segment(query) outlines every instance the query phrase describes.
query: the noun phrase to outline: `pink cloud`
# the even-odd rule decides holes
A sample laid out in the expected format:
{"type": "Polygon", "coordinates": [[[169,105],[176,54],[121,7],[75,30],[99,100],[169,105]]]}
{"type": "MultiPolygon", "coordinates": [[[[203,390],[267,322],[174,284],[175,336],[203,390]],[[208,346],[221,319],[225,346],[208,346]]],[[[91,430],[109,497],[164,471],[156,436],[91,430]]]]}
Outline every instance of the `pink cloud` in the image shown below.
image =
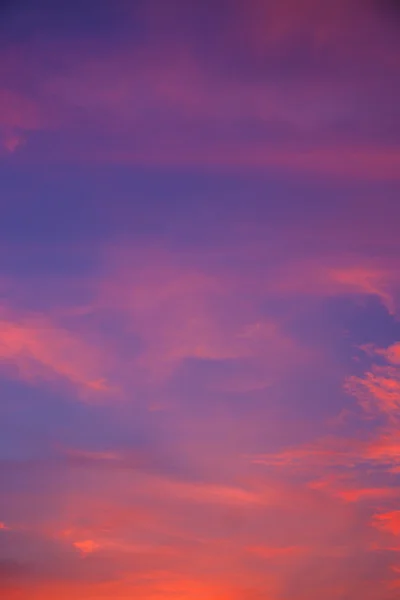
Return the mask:
{"type": "Polygon", "coordinates": [[[391,267],[384,261],[372,261],[367,258],[348,255],[340,256],[340,253],[335,255],[326,255],[320,258],[305,258],[291,262],[280,271],[271,287],[271,292],[277,292],[297,294],[320,297],[350,296],[362,298],[362,297],[375,296],[381,301],[390,314],[395,314],[397,309],[396,303],[399,283],[396,266],[391,267]]]}
{"type": "Polygon", "coordinates": [[[89,397],[93,394],[100,394],[110,392],[111,388],[102,371],[103,357],[96,349],[89,346],[80,336],[58,326],[45,316],[41,315],[18,315],[9,314],[3,310],[0,326],[1,341],[0,346],[0,356],[3,368],[7,373],[20,378],[30,383],[41,382],[64,381],[75,386],[84,397],[89,397]]]}
{"type": "Polygon", "coordinates": [[[224,390],[229,385],[236,389],[258,389],[269,385],[273,377],[272,370],[276,373],[292,360],[300,361],[308,359],[307,352],[285,334],[277,321],[261,315],[257,307],[263,295],[240,301],[238,291],[241,281],[217,272],[207,271],[201,266],[189,266],[179,263],[177,256],[165,249],[125,247],[119,249],[107,259],[109,266],[103,280],[99,281],[97,293],[97,310],[111,310],[125,316],[126,327],[141,338],[143,349],[134,362],[139,372],[148,373],[153,381],[167,377],[187,359],[214,361],[237,361],[244,366],[229,383],[221,381],[216,386],[224,390]],[[141,261],[136,259],[140,251],[141,261]]]}
{"type": "Polygon", "coordinates": [[[399,360],[398,356],[399,352],[399,344],[396,343],[385,349],[367,348],[370,352],[378,358],[382,357],[384,364],[373,364],[370,371],[367,371],[362,377],[351,377],[347,384],[348,389],[355,395],[367,410],[376,410],[381,411],[389,417],[397,418],[400,406],[400,377],[399,360]]]}

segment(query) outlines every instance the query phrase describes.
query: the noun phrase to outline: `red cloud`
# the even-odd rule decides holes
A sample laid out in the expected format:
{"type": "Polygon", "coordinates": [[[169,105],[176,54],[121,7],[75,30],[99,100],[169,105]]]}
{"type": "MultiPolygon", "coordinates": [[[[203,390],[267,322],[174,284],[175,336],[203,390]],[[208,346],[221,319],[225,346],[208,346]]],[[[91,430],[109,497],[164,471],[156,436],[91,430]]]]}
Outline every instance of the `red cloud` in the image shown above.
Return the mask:
{"type": "Polygon", "coordinates": [[[374,518],[374,523],[376,527],[384,531],[386,531],[396,536],[400,536],[400,511],[392,511],[390,512],[377,514],[374,518]]]}

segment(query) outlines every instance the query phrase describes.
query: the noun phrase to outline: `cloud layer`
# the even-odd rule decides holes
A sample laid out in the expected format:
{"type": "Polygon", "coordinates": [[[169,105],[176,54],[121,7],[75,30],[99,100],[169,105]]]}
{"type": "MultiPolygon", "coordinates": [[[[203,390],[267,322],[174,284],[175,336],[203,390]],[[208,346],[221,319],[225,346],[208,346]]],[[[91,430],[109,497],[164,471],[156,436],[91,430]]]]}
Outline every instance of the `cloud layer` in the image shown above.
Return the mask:
{"type": "Polygon", "coordinates": [[[299,0],[162,1],[63,3],[21,1],[2,5],[0,53],[0,239],[0,591],[6,600],[128,600],[204,600],[336,600],[341,599],[396,600],[400,584],[400,326],[400,247],[398,242],[400,150],[399,17],[395,2],[299,0]]]}

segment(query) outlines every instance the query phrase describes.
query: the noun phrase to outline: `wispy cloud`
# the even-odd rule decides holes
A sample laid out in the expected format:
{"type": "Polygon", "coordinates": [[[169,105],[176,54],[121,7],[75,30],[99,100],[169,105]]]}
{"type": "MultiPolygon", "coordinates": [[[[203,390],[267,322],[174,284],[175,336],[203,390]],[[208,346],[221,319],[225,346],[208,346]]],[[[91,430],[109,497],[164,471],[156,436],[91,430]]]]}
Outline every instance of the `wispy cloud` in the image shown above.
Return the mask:
{"type": "Polygon", "coordinates": [[[0,594],[9,600],[91,599],[280,600],[397,599],[399,585],[400,361],[399,328],[400,301],[398,206],[400,153],[399,18],[380,2],[304,0],[149,0],[84,3],[19,0],[1,12],[0,73],[0,239],[0,594]]]}

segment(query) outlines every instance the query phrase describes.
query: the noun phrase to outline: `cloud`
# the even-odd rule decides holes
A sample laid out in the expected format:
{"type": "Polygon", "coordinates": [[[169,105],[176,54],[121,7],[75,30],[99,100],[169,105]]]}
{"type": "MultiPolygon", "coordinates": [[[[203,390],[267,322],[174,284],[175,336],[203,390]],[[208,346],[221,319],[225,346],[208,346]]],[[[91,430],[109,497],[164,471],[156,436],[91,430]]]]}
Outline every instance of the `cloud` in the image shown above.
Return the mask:
{"type": "MultiPolygon", "coordinates": [[[[30,589],[40,590],[45,597],[45,591],[50,585],[64,593],[75,584],[78,598],[83,598],[88,589],[92,593],[104,586],[104,592],[110,588],[110,597],[118,588],[126,594],[141,593],[143,598],[151,597],[158,590],[164,590],[167,595],[182,589],[196,597],[197,589],[208,589],[210,595],[221,593],[241,597],[241,591],[252,587],[262,592],[278,593],[283,581],[300,567],[308,557],[316,553],[328,556],[344,552],[330,548],[329,541],[334,527],[336,534],[346,536],[348,517],[340,508],[338,512],[331,506],[327,512],[336,516],[332,527],[320,524],[322,504],[313,500],[313,494],[299,489],[280,489],[279,494],[267,511],[264,505],[242,496],[217,492],[211,485],[183,485],[165,481],[160,486],[154,478],[140,477],[131,479],[106,473],[100,478],[84,477],[84,486],[74,487],[79,481],[69,478],[67,494],[65,489],[58,490],[63,500],[56,521],[45,515],[38,534],[25,534],[15,541],[24,544],[24,554],[37,572],[43,573],[39,580],[28,579],[30,589]],[[314,507],[315,519],[307,517],[303,527],[301,515],[309,515],[310,507],[314,507]],[[314,540],[315,545],[304,548],[299,540],[314,540]],[[282,515],[286,515],[288,529],[281,531],[282,515]],[[35,558],[34,547],[40,548],[44,560],[35,558]],[[152,518],[142,520],[140,507],[152,518]],[[68,527],[57,534],[54,524],[68,527]],[[49,561],[48,551],[55,556],[49,561]],[[266,523],[260,526],[261,515],[266,523]],[[62,573],[57,565],[63,564],[62,573]]],[[[15,546],[8,544],[9,552],[15,546]]],[[[271,493],[271,481],[267,489],[271,493]]]]}
{"type": "Polygon", "coordinates": [[[18,239],[2,264],[8,276],[0,319],[1,396],[0,411],[0,577],[7,600],[117,599],[308,600],[361,597],[367,600],[394,600],[398,595],[398,485],[399,457],[398,410],[400,350],[396,339],[399,291],[397,186],[399,180],[398,41],[388,20],[377,16],[376,3],[356,1],[277,0],[98,2],[94,8],[43,0],[34,12],[24,0],[10,12],[0,47],[0,137],[10,174],[6,176],[4,235],[18,239]],[[65,219],[75,223],[65,236],[65,219]]]}
{"type": "Polygon", "coordinates": [[[390,512],[376,514],[374,518],[374,525],[379,529],[383,531],[387,531],[395,536],[400,536],[400,511],[392,511],[390,512]]]}
{"type": "Polygon", "coordinates": [[[64,381],[76,387],[83,396],[106,393],[111,389],[101,371],[101,354],[96,349],[92,348],[78,336],[58,326],[42,315],[35,315],[9,316],[3,312],[0,322],[0,356],[3,367],[7,373],[14,375],[17,368],[17,376],[30,383],[34,383],[38,381],[64,381]]]}
{"type": "Polygon", "coordinates": [[[376,410],[381,411],[390,417],[394,417],[398,416],[400,405],[400,378],[399,361],[400,346],[397,342],[385,349],[366,348],[376,357],[383,359],[383,364],[373,364],[371,370],[366,372],[362,377],[351,377],[347,384],[348,389],[356,396],[367,410],[376,410]]]}
{"type": "Polygon", "coordinates": [[[120,248],[106,258],[108,266],[103,279],[99,281],[97,296],[97,310],[117,312],[123,316],[126,329],[138,338],[138,350],[134,364],[139,376],[148,373],[153,381],[170,376],[186,361],[208,364],[232,365],[232,369],[228,369],[229,383],[220,378],[216,385],[221,389],[230,386],[238,390],[263,388],[269,384],[272,377],[272,367],[276,371],[284,366],[284,362],[292,360],[302,360],[301,351],[293,340],[280,329],[279,322],[261,315],[257,306],[261,298],[240,298],[240,282],[226,277],[220,273],[205,272],[201,266],[189,266],[178,263],[177,256],[165,249],[137,248],[133,247],[120,248]],[[137,251],[142,255],[141,261],[137,260],[137,251]]]}
{"type": "Polygon", "coordinates": [[[101,547],[98,544],[92,540],[85,540],[83,541],[78,541],[73,543],[74,547],[84,556],[88,554],[90,554],[94,552],[101,547]]]}
{"type": "Polygon", "coordinates": [[[330,257],[329,254],[320,259],[306,257],[290,263],[281,270],[275,280],[271,290],[273,292],[289,293],[314,297],[335,297],[342,296],[363,297],[376,296],[391,315],[395,314],[397,309],[395,299],[398,285],[397,270],[386,265],[377,264],[365,257],[335,255],[330,257]]]}
{"type": "MultiPolygon", "coordinates": [[[[399,150],[392,137],[398,118],[398,88],[395,84],[396,65],[390,63],[398,45],[389,46],[385,28],[363,2],[339,2],[331,7],[321,1],[283,2],[258,0],[226,4],[218,2],[213,5],[214,20],[211,31],[203,3],[193,2],[189,10],[183,2],[174,2],[166,15],[161,2],[141,2],[130,10],[121,2],[115,11],[108,2],[101,7],[109,12],[109,29],[105,28],[105,46],[89,31],[85,42],[79,37],[79,45],[54,39],[59,24],[55,13],[40,25],[43,32],[42,45],[33,44],[29,56],[22,44],[3,50],[10,66],[6,73],[3,95],[3,126],[7,127],[7,140],[27,139],[26,147],[19,149],[25,160],[48,162],[67,156],[69,161],[108,164],[196,167],[223,170],[261,170],[268,168],[361,179],[398,180],[399,150]],[[24,91],[12,75],[15,71],[32,72],[35,86],[24,91]],[[63,66],[55,72],[47,60],[41,60],[43,49],[63,66]],[[391,94],[382,94],[380,88],[392,78],[391,94]],[[380,64],[386,65],[387,81],[381,81],[380,64]],[[142,36],[133,35],[139,26],[142,36]]],[[[15,142],[8,141],[7,146],[15,149],[15,142]]]]}

